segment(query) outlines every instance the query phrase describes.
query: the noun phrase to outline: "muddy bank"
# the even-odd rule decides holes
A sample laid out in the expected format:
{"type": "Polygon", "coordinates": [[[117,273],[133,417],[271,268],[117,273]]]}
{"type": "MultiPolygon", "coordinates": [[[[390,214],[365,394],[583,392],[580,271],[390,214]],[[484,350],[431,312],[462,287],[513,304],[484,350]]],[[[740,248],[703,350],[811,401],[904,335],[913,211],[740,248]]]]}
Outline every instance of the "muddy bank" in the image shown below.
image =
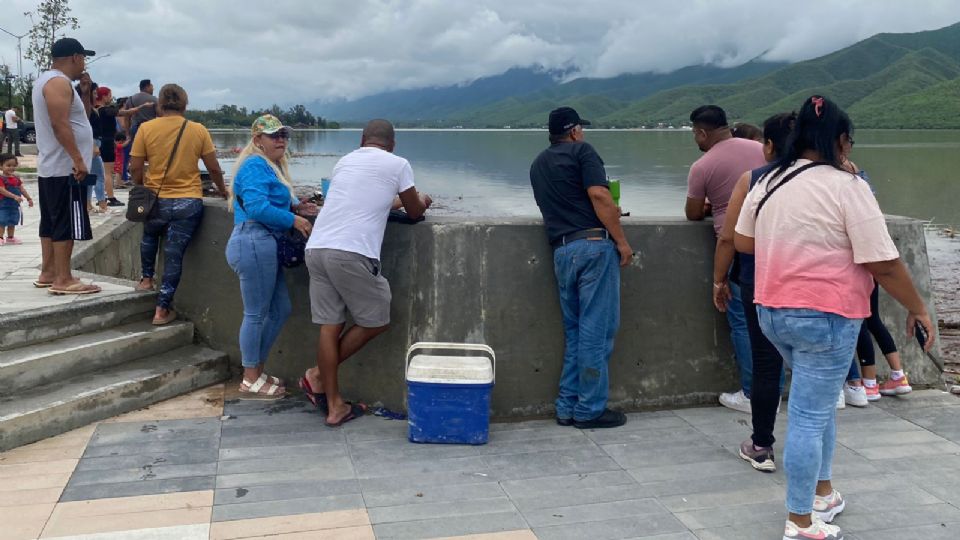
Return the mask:
{"type": "Polygon", "coordinates": [[[938,318],[941,343],[942,356],[948,371],[948,380],[952,379],[956,383],[960,383],[960,239],[954,231],[938,228],[927,231],[926,237],[932,284],[938,318]]]}

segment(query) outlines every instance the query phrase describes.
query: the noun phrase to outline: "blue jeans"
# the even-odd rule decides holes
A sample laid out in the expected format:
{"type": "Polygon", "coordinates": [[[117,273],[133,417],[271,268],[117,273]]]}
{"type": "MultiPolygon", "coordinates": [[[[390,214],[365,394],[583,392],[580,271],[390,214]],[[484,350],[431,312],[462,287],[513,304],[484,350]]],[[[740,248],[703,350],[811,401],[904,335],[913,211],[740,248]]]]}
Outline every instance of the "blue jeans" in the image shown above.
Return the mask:
{"type": "Polygon", "coordinates": [[[106,200],[105,188],[104,184],[105,180],[104,163],[101,156],[94,156],[91,163],[90,174],[96,175],[97,177],[96,183],[93,189],[97,203],[102,202],[106,200]]]}
{"type": "Polygon", "coordinates": [[[731,281],[729,285],[731,294],[726,313],[731,332],[731,338],[739,373],[741,387],[746,397],[750,398],[752,393],[753,365],[751,346],[744,305],[741,299],[741,286],[731,281]]]}
{"type": "Polygon", "coordinates": [[[239,333],[242,367],[255,368],[265,363],[271,349],[291,311],[291,305],[282,267],[278,263],[277,249],[275,237],[261,224],[251,221],[235,225],[226,249],[226,260],[239,277],[244,314],[239,333]]]}
{"type": "Polygon", "coordinates": [[[156,305],[162,308],[170,309],[176,289],[181,278],[183,255],[203,217],[203,206],[202,199],[194,198],[157,199],[158,208],[155,217],[145,222],[141,247],[142,278],[154,278],[157,253],[158,253],[161,235],[165,235],[164,251],[164,271],[156,305]]]}
{"type": "Polygon", "coordinates": [[[758,312],[762,331],[781,353],[793,372],[788,408],[788,426],[783,460],[787,479],[786,507],[789,512],[804,515],[812,512],[817,481],[831,479],[836,435],[836,403],[853,356],[862,319],[849,319],[838,315],[806,309],[776,309],[759,307],[758,312]]]}
{"type": "Polygon", "coordinates": [[[619,253],[612,242],[605,240],[589,240],[583,239],[557,248],[554,252],[554,271],[557,279],[564,327],[565,349],[558,397],[555,403],[557,418],[573,418],[579,421],[593,420],[602,414],[607,404],[609,387],[608,365],[620,319],[620,296],[619,253]]]}
{"type": "Polygon", "coordinates": [[[122,174],[121,179],[124,183],[130,181],[129,170],[130,155],[132,148],[133,142],[139,126],[129,129],[129,143],[123,147],[123,154],[124,158],[122,168],[122,174]]]}

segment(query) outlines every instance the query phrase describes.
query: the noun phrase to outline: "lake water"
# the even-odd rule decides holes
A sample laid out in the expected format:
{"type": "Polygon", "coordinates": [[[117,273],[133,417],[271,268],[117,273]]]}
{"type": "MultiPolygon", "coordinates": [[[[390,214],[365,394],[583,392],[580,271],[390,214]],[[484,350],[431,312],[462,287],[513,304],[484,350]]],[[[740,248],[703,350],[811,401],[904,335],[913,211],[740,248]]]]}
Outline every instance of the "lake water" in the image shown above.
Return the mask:
{"type": "MultiPolygon", "coordinates": [[[[547,144],[546,132],[513,130],[478,131],[458,130],[443,131],[399,130],[395,152],[411,161],[418,189],[432,195],[437,202],[436,214],[479,216],[540,216],[529,185],[528,172],[530,163],[547,144]]],[[[914,131],[858,130],[852,159],[867,171],[884,213],[910,216],[947,225],[960,225],[960,182],[956,177],[960,167],[960,131],[914,131]]],[[[605,161],[609,176],[622,180],[621,207],[635,216],[683,216],[687,172],[690,164],[700,156],[689,131],[615,131],[589,130],[586,135],[605,161]]],[[[291,167],[296,184],[319,186],[320,177],[328,177],[338,158],[359,146],[360,132],[355,130],[297,131],[291,143],[291,151],[308,155],[293,159],[291,167]]],[[[248,140],[243,133],[213,133],[214,141],[220,149],[241,146],[248,140]]],[[[232,171],[232,160],[222,160],[226,170],[232,171]]]]}

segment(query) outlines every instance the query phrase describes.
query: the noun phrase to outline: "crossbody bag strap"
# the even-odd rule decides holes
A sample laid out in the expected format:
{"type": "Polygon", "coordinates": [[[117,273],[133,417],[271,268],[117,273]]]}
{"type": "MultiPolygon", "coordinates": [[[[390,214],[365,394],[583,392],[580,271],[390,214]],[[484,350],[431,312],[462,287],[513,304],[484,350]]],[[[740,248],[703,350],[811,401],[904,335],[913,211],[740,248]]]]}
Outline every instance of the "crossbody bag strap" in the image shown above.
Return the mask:
{"type": "Polygon", "coordinates": [[[814,167],[824,165],[830,165],[830,163],[821,161],[811,162],[796,169],[787,175],[784,179],[771,189],[767,191],[760,201],[755,212],[754,220],[758,217],[761,210],[772,195],[785,184],[803,172],[814,167]]]}
{"type": "Polygon", "coordinates": [[[184,119],[179,131],[162,177],[160,187],[158,188],[157,195],[158,199],[168,172],[176,154],[183,134],[189,120],[184,119]]]}

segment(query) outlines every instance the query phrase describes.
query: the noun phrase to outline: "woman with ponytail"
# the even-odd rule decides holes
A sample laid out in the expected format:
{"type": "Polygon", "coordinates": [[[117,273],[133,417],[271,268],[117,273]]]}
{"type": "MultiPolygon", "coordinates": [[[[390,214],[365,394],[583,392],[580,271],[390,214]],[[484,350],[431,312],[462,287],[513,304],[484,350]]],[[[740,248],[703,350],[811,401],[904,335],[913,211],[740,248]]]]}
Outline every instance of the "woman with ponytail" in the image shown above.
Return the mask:
{"type": "Polygon", "coordinates": [[[181,277],[184,253],[203,216],[202,186],[198,162],[202,159],[221,195],[227,197],[223,176],[209,132],[199,123],[187,121],[184,116],[188,101],[186,90],[175,84],[167,84],[161,88],[158,98],[160,116],[143,124],[138,128],[132,147],[129,169],[134,184],[144,185],[156,193],[158,197],[153,214],[144,224],[141,245],[142,278],[138,286],[139,290],[153,290],[155,286],[155,266],[161,236],[165,236],[164,248],[164,269],[153,320],[153,325],[163,325],[175,320],[176,314],[172,308],[173,298],[181,277]],[[149,173],[144,173],[144,162],[150,162],[149,173]]]}
{"type": "Polygon", "coordinates": [[[805,100],[783,154],[771,171],[761,177],[745,199],[735,230],[736,251],[755,254],[755,297],[761,330],[792,368],[787,434],[783,460],[787,478],[786,506],[789,513],[783,539],[837,540],[843,537],[839,527],[828,524],[845,508],[845,501],[831,484],[832,463],[836,437],[836,403],[849,368],[863,319],[869,316],[873,278],[908,310],[907,333],[912,336],[914,325],[920,323],[931,337],[926,346],[932,346],[934,331],[930,316],[895,248],[876,200],[866,181],[844,169],[844,149],[852,143],[853,126],[848,116],[833,102],[819,95],[805,100]]]}
{"type": "Polygon", "coordinates": [[[271,349],[291,311],[291,306],[282,267],[278,260],[276,235],[294,228],[308,238],[312,225],[303,215],[316,215],[316,208],[308,203],[301,204],[293,195],[286,151],[291,130],[272,115],[262,115],[255,120],[252,127],[252,138],[238,156],[230,198],[230,207],[234,214],[234,228],[226,248],[227,262],[239,277],[244,313],[239,335],[243,378],[239,388],[241,396],[250,399],[277,399],[284,396],[286,389],[281,379],[264,374],[264,365],[271,349]]]}

